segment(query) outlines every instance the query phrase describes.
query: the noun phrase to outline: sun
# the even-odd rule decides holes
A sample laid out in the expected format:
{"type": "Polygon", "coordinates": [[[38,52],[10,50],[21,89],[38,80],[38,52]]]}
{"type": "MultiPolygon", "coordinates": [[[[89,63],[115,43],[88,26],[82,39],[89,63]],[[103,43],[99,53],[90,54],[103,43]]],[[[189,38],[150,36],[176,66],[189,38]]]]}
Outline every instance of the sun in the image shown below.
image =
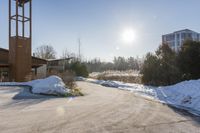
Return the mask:
{"type": "Polygon", "coordinates": [[[129,44],[134,42],[136,39],[136,34],[134,30],[132,29],[124,29],[121,35],[121,38],[124,43],[129,43],[129,44]]]}

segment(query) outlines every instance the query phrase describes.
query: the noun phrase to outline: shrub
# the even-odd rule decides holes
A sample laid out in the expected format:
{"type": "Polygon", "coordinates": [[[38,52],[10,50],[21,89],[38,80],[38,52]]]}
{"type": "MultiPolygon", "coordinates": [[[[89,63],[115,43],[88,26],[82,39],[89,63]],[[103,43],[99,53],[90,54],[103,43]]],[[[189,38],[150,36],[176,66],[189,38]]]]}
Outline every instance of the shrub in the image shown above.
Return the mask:
{"type": "Polygon", "coordinates": [[[61,77],[63,81],[68,88],[73,89],[77,87],[77,86],[74,79],[75,77],[75,76],[74,72],[70,71],[66,71],[62,73],[61,72],[61,77]]]}
{"type": "Polygon", "coordinates": [[[70,65],[70,69],[75,72],[76,76],[88,77],[89,74],[87,68],[85,64],[79,62],[75,62],[70,65]]]}
{"type": "Polygon", "coordinates": [[[60,73],[62,72],[58,72],[54,70],[54,71],[49,72],[48,75],[48,76],[55,75],[61,77],[66,86],[66,87],[70,89],[70,92],[64,95],[64,97],[70,97],[79,96],[83,96],[84,94],[82,93],[80,88],[77,88],[77,83],[76,85],[74,78],[75,80],[74,76],[75,78],[75,73],[72,71],[67,71],[60,73]]]}
{"type": "Polygon", "coordinates": [[[62,79],[66,86],[67,87],[70,89],[75,89],[76,88],[76,84],[74,79],[75,75],[74,72],[70,71],[61,72],[63,73],[54,70],[54,71],[49,72],[48,71],[47,76],[55,75],[58,76],[62,79]]]}

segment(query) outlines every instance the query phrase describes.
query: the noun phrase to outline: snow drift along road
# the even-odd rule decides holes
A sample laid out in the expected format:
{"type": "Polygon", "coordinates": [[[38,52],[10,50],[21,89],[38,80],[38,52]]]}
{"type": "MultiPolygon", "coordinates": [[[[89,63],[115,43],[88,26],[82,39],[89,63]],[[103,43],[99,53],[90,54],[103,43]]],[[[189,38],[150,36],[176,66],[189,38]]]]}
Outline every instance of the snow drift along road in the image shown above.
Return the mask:
{"type": "Polygon", "coordinates": [[[90,79],[86,79],[79,77],[78,80],[84,80],[93,83],[99,84],[105,86],[112,87],[116,88],[130,91],[141,95],[144,96],[158,100],[163,103],[165,103],[188,111],[196,115],[200,115],[200,78],[199,80],[195,80],[185,81],[174,85],[162,87],[154,87],[137,84],[125,83],[120,82],[116,81],[107,81],[90,79]]]}

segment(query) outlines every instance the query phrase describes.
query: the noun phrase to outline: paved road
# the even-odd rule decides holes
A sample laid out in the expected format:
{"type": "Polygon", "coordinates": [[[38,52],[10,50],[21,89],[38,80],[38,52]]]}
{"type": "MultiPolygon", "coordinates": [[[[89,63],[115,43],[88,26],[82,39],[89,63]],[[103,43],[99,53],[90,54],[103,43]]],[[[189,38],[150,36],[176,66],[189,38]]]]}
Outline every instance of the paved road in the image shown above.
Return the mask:
{"type": "Polygon", "coordinates": [[[0,132],[3,133],[97,133],[145,133],[200,133],[200,122],[199,118],[188,115],[161,104],[157,102],[153,101],[137,96],[130,92],[124,91],[84,82],[78,82],[79,86],[85,94],[85,96],[76,98],[57,98],[37,97],[39,98],[31,97],[23,97],[17,93],[22,93],[22,89],[17,87],[0,87],[0,132]]]}

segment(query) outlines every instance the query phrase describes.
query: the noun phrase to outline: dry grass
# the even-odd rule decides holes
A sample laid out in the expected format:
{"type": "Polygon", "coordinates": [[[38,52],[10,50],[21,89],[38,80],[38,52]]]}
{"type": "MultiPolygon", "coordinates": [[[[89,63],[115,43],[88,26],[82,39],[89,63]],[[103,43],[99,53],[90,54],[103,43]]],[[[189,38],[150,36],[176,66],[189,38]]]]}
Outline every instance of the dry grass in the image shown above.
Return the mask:
{"type": "Polygon", "coordinates": [[[133,70],[129,70],[127,71],[107,71],[100,73],[98,73],[90,74],[90,78],[94,78],[100,80],[111,80],[124,82],[129,83],[141,83],[141,75],[137,74],[139,73],[133,70]]]}
{"type": "Polygon", "coordinates": [[[140,85],[141,81],[141,77],[137,76],[108,76],[100,75],[100,77],[99,75],[97,79],[100,80],[110,80],[119,81],[127,83],[139,83],[140,85]]]}

